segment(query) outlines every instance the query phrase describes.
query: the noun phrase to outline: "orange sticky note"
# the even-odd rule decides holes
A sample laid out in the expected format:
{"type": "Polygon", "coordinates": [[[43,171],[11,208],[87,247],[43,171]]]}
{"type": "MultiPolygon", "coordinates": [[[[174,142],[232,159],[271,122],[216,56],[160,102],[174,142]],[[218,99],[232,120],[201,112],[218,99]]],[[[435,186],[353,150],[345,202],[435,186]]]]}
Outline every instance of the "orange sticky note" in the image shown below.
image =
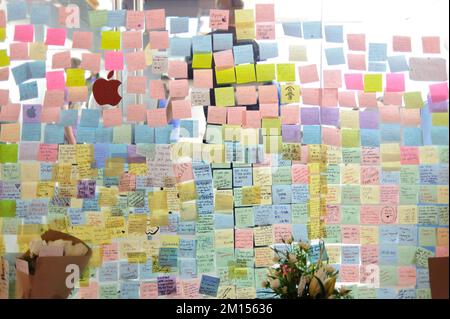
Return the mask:
{"type": "Polygon", "coordinates": [[[70,68],[71,66],[71,56],[69,51],[67,51],[63,52],[55,53],[52,58],[52,67],[53,69],[70,68]]]}
{"type": "Polygon", "coordinates": [[[192,111],[191,103],[187,100],[173,100],[172,103],[172,115],[173,119],[184,119],[191,118],[192,116],[192,111]]]}
{"type": "Polygon", "coordinates": [[[181,80],[171,80],[169,83],[169,93],[171,97],[178,98],[182,98],[186,97],[189,93],[189,85],[188,80],[183,79],[181,80]]]}
{"type": "Polygon", "coordinates": [[[167,110],[166,108],[159,108],[161,109],[157,109],[147,110],[147,125],[151,127],[159,127],[167,125],[168,121],[167,110]]]}
{"type": "Polygon", "coordinates": [[[236,87],[236,92],[237,104],[240,105],[255,105],[257,102],[257,96],[256,87],[254,86],[240,86],[236,87]]]}
{"type": "Polygon", "coordinates": [[[246,111],[244,114],[244,123],[243,127],[246,128],[261,128],[261,116],[260,111],[256,111],[250,110],[251,111],[246,111]]]}
{"type": "Polygon", "coordinates": [[[193,87],[196,88],[203,88],[208,89],[213,87],[213,74],[211,69],[204,69],[206,70],[199,69],[195,69],[197,70],[193,70],[194,74],[194,80],[193,87]]]}
{"type": "Polygon", "coordinates": [[[141,104],[134,104],[132,105],[128,105],[127,108],[127,122],[135,123],[140,122],[144,122],[146,118],[146,110],[145,105],[141,104]]]}
{"type": "Polygon", "coordinates": [[[298,105],[283,105],[285,106],[281,106],[280,110],[281,112],[281,116],[282,124],[299,124],[300,122],[300,110],[298,105]]]}
{"type": "Polygon", "coordinates": [[[122,123],[122,112],[120,108],[115,108],[111,109],[104,109],[103,112],[103,121],[104,127],[109,127],[120,126],[122,123]]]}
{"type": "Polygon", "coordinates": [[[6,123],[0,125],[0,141],[3,142],[17,143],[20,139],[20,123],[6,123]]]}
{"type": "Polygon", "coordinates": [[[169,46],[169,35],[168,31],[151,31],[149,35],[150,47],[152,49],[158,49],[163,50],[168,48],[169,46]]]}

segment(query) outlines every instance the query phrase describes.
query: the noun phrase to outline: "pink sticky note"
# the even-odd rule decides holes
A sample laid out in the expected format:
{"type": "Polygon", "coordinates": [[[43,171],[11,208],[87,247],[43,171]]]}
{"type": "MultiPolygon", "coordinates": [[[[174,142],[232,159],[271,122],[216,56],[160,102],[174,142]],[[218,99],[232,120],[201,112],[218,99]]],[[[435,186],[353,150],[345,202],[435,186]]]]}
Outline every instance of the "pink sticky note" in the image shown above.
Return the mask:
{"type": "Polygon", "coordinates": [[[17,122],[20,114],[21,109],[21,105],[19,104],[6,104],[1,107],[0,116],[0,121],[13,122],[17,122]]]}
{"type": "Polygon", "coordinates": [[[146,118],[146,110],[145,105],[141,104],[136,104],[134,105],[128,105],[127,108],[127,122],[134,123],[140,122],[144,122],[146,118]]]}
{"type": "Polygon", "coordinates": [[[400,163],[403,165],[419,165],[420,163],[419,148],[417,147],[413,147],[401,146],[400,149],[400,163]]]}
{"type": "Polygon", "coordinates": [[[262,118],[269,118],[278,117],[278,104],[260,104],[260,113],[262,118]]]}
{"type": "Polygon", "coordinates": [[[357,107],[356,97],[355,96],[355,92],[353,91],[340,91],[339,94],[338,98],[339,102],[339,106],[344,107],[349,107],[353,108],[357,107]]]}
{"type": "Polygon", "coordinates": [[[228,30],[229,24],[229,10],[217,10],[214,9],[210,10],[210,20],[209,25],[211,29],[216,30],[228,30]]]}
{"type": "MultiPolygon", "coordinates": [[[[58,110],[58,115],[59,113],[59,108],[63,106],[65,102],[64,100],[65,92],[64,90],[46,90],[44,98],[43,109],[43,113],[46,109],[51,108],[57,108],[58,110]]],[[[41,119],[43,121],[42,119],[44,116],[43,114],[41,119]]],[[[58,122],[58,120],[56,121],[53,122],[58,122]]],[[[58,118],[59,119],[59,115],[58,118]]]]}
{"type": "Polygon", "coordinates": [[[115,243],[105,245],[101,245],[101,250],[102,258],[103,262],[112,261],[118,260],[119,255],[118,248],[118,244],[117,242],[115,243]]]}
{"type": "Polygon", "coordinates": [[[257,23],[256,26],[256,39],[259,40],[275,40],[276,35],[275,28],[275,24],[274,22],[271,22],[267,23],[257,23]]]}
{"type": "Polygon", "coordinates": [[[440,37],[438,36],[424,36],[423,38],[422,36],[422,41],[423,53],[430,54],[435,54],[433,53],[439,54],[441,50],[440,49],[440,37]]]}
{"type": "Polygon", "coordinates": [[[403,93],[401,92],[385,92],[383,97],[383,101],[385,105],[395,105],[399,106],[402,105],[403,95],[403,93]]]}
{"type": "Polygon", "coordinates": [[[243,125],[245,114],[246,108],[244,107],[228,107],[227,110],[227,124],[234,125],[243,125]]]}
{"type": "Polygon", "coordinates": [[[320,105],[321,103],[321,89],[319,88],[303,88],[302,87],[301,92],[303,103],[305,105],[320,105]]]}
{"type": "Polygon", "coordinates": [[[400,73],[392,73],[390,74],[386,74],[386,91],[391,92],[404,92],[405,90],[405,83],[404,74],[400,73]]]}
{"type": "Polygon", "coordinates": [[[436,257],[448,257],[449,255],[449,246],[437,246],[436,249],[436,257]]]}
{"type": "Polygon", "coordinates": [[[226,69],[233,67],[234,67],[234,58],[232,50],[226,50],[214,53],[214,61],[215,65],[219,70],[226,69]]]}
{"type": "Polygon", "coordinates": [[[366,69],[366,59],[365,54],[352,54],[348,53],[347,56],[348,66],[349,70],[360,70],[365,71],[366,69]]]}
{"type": "Polygon", "coordinates": [[[98,282],[92,281],[90,281],[89,286],[84,286],[79,288],[79,293],[80,299],[98,299],[99,291],[99,286],[98,282]]]}
{"type": "Polygon", "coordinates": [[[125,57],[127,66],[127,71],[132,72],[140,70],[143,70],[148,66],[146,65],[145,52],[141,50],[134,52],[126,53],[125,57]]]}
{"type": "Polygon", "coordinates": [[[248,228],[246,229],[235,229],[235,248],[244,248],[253,249],[253,230],[252,228],[248,228]]]}
{"type": "Polygon", "coordinates": [[[11,43],[10,46],[10,59],[13,60],[27,60],[29,59],[28,48],[28,43],[11,43]]]}
{"type": "Polygon", "coordinates": [[[105,54],[105,70],[109,71],[114,70],[123,70],[124,66],[123,56],[123,52],[119,51],[106,51],[105,54]]]}
{"type": "Polygon", "coordinates": [[[0,27],[2,28],[6,27],[6,17],[5,12],[4,10],[0,10],[0,27]]]}
{"type": "Polygon", "coordinates": [[[201,70],[196,70],[198,69],[194,70],[194,80],[193,87],[196,88],[203,88],[208,89],[213,87],[213,74],[211,69],[201,70]]]}
{"type": "Polygon", "coordinates": [[[64,28],[48,28],[47,31],[46,35],[45,44],[49,45],[64,46],[66,38],[66,29],[64,28]]]}
{"type": "Polygon", "coordinates": [[[449,90],[447,81],[442,83],[433,84],[429,85],[431,100],[433,103],[440,102],[444,101],[449,99],[449,90]]]}
{"type": "Polygon", "coordinates": [[[376,97],[376,93],[366,93],[361,91],[359,92],[358,93],[358,98],[359,106],[360,108],[369,107],[376,107],[378,106],[378,102],[376,97]]]}
{"type": "Polygon", "coordinates": [[[192,107],[191,103],[187,100],[173,100],[172,103],[172,118],[177,119],[175,120],[183,119],[187,119],[192,117],[192,107]]]}
{"type": "Polygon", "coordinates": [[[168,75],[170,78],[179,79],[186,79],[188,71],[187,64],[185,61],[169,61],[168,68],[168,75]]]}
{"type": "Polygon", "coordinates": [[[397,205],[399,202],[399,186],[397,185],[381,185],[380,188],[380,203],[386,204],[389,205],[397,205]]]}
{"type": "Polygon", "coordinates": [[[408,287],[415,288],[416,282],[416,267],[414,266],[400,266],[397,268],[398,272],[398,286],[403,287],[408,287]]]}
{"type": "Polygon", "coordinates": [[[225,107],[221,107],[209,106],[208,109],[207,123],[212,124],[226,124],[227,116],[227,108],[225,107]]]}
{"type": "Polygon", "coordinates": [[[147,110],[147,125],[151,127],[161,127],[167,125],[168,121],[167,110],[166,108],[158,108],[160,109],[155,109],[147,110]]]}
{"type": "Polygon", "coordinates": [[[388,106],[383,106],[379,107],[379,111],[381,122],[388,123],[399,123],[400,121],[400,116],[399,107],[390,105],[388,106]]]}
{"type": "Polygon", "coordinates": [[[98,73],[100,71],[101,59],[101,54],[99,53],[83,53],[80,68],[86,70],[90,71],[94,73],[98,73]]]}
{"type": "Polygon", "coordinates": [[[64,90],[65,88],[65,80],[64,71],[52,71],[46,73],[47,90],[64,90]]]}
{"type": "Polygon", "coordinates": [[[176,179],[178,183],[189,181],[194,179],[192,165],[192,163],[188,162],[185,163],[173,164],[173,172],[176,179]]]}
{"type": "Polygon", "coordinates": [[[255,19],[256,23],[267,22],[274,22],[275,20],[275,15],[274,4],[256,4],[255,7],[255,15],[256,15],[255,19]]]}
{"type": "Polygon", "coordinates": [[[45,162],[56,162],[58,158],[58,145],[56,144],[41,144],[39,145],[38,156],[38,161],[45,162]]]}
{"type": "Polygon", "coordinates": [[[330,88],[323,88],[325,89],[321,89],[321,101],[320,106],[327,107],[334,107],[338,106],[338,89],[330,88]]]}
{"type": "Polygon", "coordinates": [[[84,49],[88,50],[92,49],[93,45],[93,33],[91,32],[74,31],[73,35],[73,39],[72,48],[84,49]]]}
{"type": "Polygon", "coordinates": [[[122,123],[122,112],[120,108],[115,108],[111,109],[104,109],[103,112],[103,121],[104,127],[109,127],[120,126],[122,123]]]}
{"type": "Polygon", "coordinates": [[[342,77],[341,70],[324,70],[323,72],[324,88],[341,88],[342,86],[342,77]]]}
{"type": "Polygon", "coordinates": [[[145,94],[147,85],[145,76],[129,76],[127,80],[126,89],[127,93],[134,94],[145,94]]]}
{"type": "Polygon", "coordinates": [[[186,97],[189,93],[189,85],[188,80],[183,79],[181,80],[173,80],[169,81],[169,93],[171,97],[178,98],[182,98],[186,97]]]}
{"type": "Polygon", "coordinates": [[[0,105],[5,105],[9,103],[9,90],[7,89],[0,89],[0,105]]]}
{"type": "Polygon", "coordinates": [[[146,30],[152,30],[165,29],[166,27],[166,16],[165,9],[154,9],[156,10],[151,10],[145,11],[145,16],[146,30]]]}
{"type": "Polygon", "coordinates": [[[166,98],[164,82],[161,80],[154,80],[150,81],[150,97],[153,99],[164,99],[166,98]]]}
{"type": "Polygon", "coordinates": [[[145,12],[143,11],[133,11],[129,10],[127,11],[126,20],[126,28],[129,30],[133,29],[136,30],[143,30],[144,28],[145,22],[145,12]]]}
{"type": "Polygon", "coordinates": [[[365,51],[366,49],[366,43],[365,34],[348,34],[347,37],[348,46],[349,50],[356,51],[365,51]]]}
{"type": "MultiPolygon", "coordinates": [[[[376,225],[381,224],[381,209],[379,206],[373,205],[362,205],[360,209],[360,223],[364,225],[376,225]]],[[[369,167],[375,170],[376,170],[376,167],[369,167]]],[[[378,175],[378,170],[374,172],[378,175]]],[[[370,171],[369,174],[373,173],[375,173],[370,171]]]]}
{"type": "Polygon", "coordinates": [[[32,25],[15,25],[14,36],[14,41],[21,42],[33,42],[34,40],[34,26],[32,25]]]}
{"type": "Polygon", "coordinates": [[[267,104],[274,103],[278,103],[278,91],[277,86],[273,85],[263,85],[258,87],[259,98],[259,102],[262,103],[267,104]]]}
{"type": "Polygon", "coordinates": [[[337,146],[341,146],[341,133],[339,128],[322,126],[322,140],[324,144],[328,145],[337,146]]]}
{"type": "Polygon", "coordinates": [[[163,50],[168,48],[169,46],[169,35],[168,31],[152,31],[149,33],[149,37],[150,45],[151,49],[156,49],[163,50]]]}
{"type": "Polygon", "coordinates": [[[139,286],[140,288],[140,298],[143,299],[157,299],[158,297],[158,291],[157,282],[141,282],[139,286]]]}
{"type": "Polygon", "coordinates": [[[326,209],[326,213],[325,220],[326,224],[340,224],[341,217],[340,206],[338,205],[327,205],[326,209]]]}
{"type": "Polygon", "coordinates": [[[359,244],[360,242],[360,228],[359,226],[347,225],[343,225],[341,229],[342,235],[342,243],[347,244],[359,244]]]}
{"type": "Polygon", "coordinates": [[[53,69],[70,68],[71,66],[71,58],[70,51],[67,51],[63,52],[59,52],[54,54],[52,58],[52,67],[53,69]]]}
{"type": "Polygon", "coordinates": [[[347,91],[348,90],[364,90],[364,85],[363,78],[362,74],[344,74],[345,83],[347,91]]]}
{"type": "Polygon", "coordinates": [[[257,96],[256,87],[254,86],[238,86],[237,88],[236,86],[236,91],[237,103],[240,105],[253,105],[257,104],[257,96]]]}
{"type": "Polygon", "coordinates": [[[410,52],[412,51],[411,44],[411,37],[407,36],[393,36],[393,51],[396,52],[410,52]]]}
{"type": "Polygon", "coordinates": [[[286,241],[292,237],[292,225],[290,224],[275,224],[274,226],[273,224],[274,243],[285,243],[286,241]]]}
{"type": "Polygon", "coordinates": [[[317,70],[317,66],[316,64],[312,64],[312,65],[303,66],[299,67],[299,70],[300,82],[304,84],[307,83],[311,83],[319,81],[319,78],[317,70]]]}
{"type": "Polygon", "coordinates": [[[125,49],[142,49],[143,47],[143,36],[141,31],[126,31],[122,33],[122,48],[125,49]]]}
{"type": "Polygon", "coordinates": [[[299,124],[300,122],[300,110],[298,105],[285,105],[280,108],[282,124],[299,124]]]}
{"type": "Polygon", "coordinates": [[[362,166],[361,169],[360,174],[361,184],[364,185],[378,185],[380,182],[380,171],[379,167],[375,166],[362,166]]]}
{"type": "Polygon", "coordinates": [[[9,78],[9,68],[7,67],[3,68],[1,68],[0,71],[0,81],[7,81],[9,78]]]}
{"type": "Polygon", "coordinates": [[[261,116],[260,111],[257,111],[249,110],[244,112],[244,123],[243,127],[246,128],[260,128],[261,126],[261,116]]]}
{"type": "Polygon", "coordinates": [[[401,108],[401,124],[405,126],[420,126],[421,120],[420,109],[401,108]]]}
{"type": "Polygon", "coordinates": [[[376,245],[361,245],[361,264],[364,265],[377,264],[379,259],[379,247],[376,245]]]}
{"type": "Polygon", "coordinates": [[[309,170],[308,166],[299,164],[295,164],[293,165],[292,166],[292,183],[295,184],[308,184],[309,182],[309,170]]]}

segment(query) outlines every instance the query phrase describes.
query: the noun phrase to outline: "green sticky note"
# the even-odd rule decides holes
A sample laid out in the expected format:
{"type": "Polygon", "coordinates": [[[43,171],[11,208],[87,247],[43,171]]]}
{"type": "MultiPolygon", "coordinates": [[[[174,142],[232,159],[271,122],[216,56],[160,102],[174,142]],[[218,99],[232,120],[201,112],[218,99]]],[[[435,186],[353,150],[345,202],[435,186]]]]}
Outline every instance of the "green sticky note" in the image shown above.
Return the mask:
{"type": "Polygon", "coordinates": [[[419,230],[419,245],[422,246],[436,246],[436,228],[432,227],[420,227],[419,230]]]}
{"type": "Polygon", "coordinates": [[[236,83],[236,78],[235,69],[233,66],[232,68],[222,69],[220,70],[216,68],[215,70],[216,74],[216,80],[218,84],[231,84],[236,83]]]}
{"type": "Polygon", "coordinates": [[[239,65],[235,67],[236,71],[236,75],[237,83],[239,84],[243,84],[256,82],[256,79],[255,68],[254,64],[247,64],[243,65],[239,65]]]}
{"type": "Polygon", "coordinates": [[[416,265],[423,268],[428,268],[428,260],[429,258],[434,256],[434,253],[429,250],[426,249],[421,247],[417,247],[417,248],[415,251],[414,260],[416,265]]]}
{"type": "Polygon", "coordinates": [[[424,106],[424,102],[420,91],[416,91],[418,92],[405,92],[404,95],[404,99],[405,107],[410,108],[421,108],[424,106]]]}
{"type": "Polygon", "coordinates": [[[347,205],[359,205],[360,203],[360,186],[358,185],[342,185],[342,189],[341,200],[342,204],[347,205]]]}
{"type": "Polygon", "coordinates": [[[326,236],[324,239],[325,243],[340,243],[341,241],[341,229],[340,225],[327,225],[325,226],[326,230],[326,236]]]}
{"type": "Polygon", "coordinates": [[[99,285],[99,298],[102,299],[118,299],[119,297],[118,291],[119,291],[118,285],[115,283],[109,283],[107,284],[103,284],[99,285]]]}
{"type": "Polygon", "coordinates": [[[380,286],[383,287],[396,286],[397,284],[397,267],[395,266],[380,266],[380,286]]]}
{"type": "Polygon", "coordinates": [[[340,183],[340,166],[338,165],[328,165],[327,170],[327,180],[328,184],[334,184],[339,185],[340,183]]]}
{"type": "Polygon", "coordinates": [[[292,179],[291,166],[281,166],[277,167],[272,168],[272,185],[288,185],[292,184],[292,179]]]}
{"type": "Polygon", "coordinates": [[[342,147],[353,148],[351,147],[356,147],[360,146],[360,131],[357,129],[346,129],[346,128],[341,130],[342,140],[342,147]]]}
{"type": "Polygon", "coordinates": [[[414,246],[406,246],[400,245],[402,246],[398,246],[397,252],[398,256],[398,266],[405,266],[412,265],[415,263],[415,259],[416,247],[414,246]]]}
{"type": "Polygon", "coordinates": [[[16,201],[14,200],[0,200],[0,217],[15,217],[16,215],[16,201]]]}
{"type": "Polygon", "coordinates": [[[101,49],[104,50],[120,50],[121,46],[120,37],[121,34],[120,31],[103,31],[101,34],[101,49]]]}
{"type": "Polygon", "coordinates": [[[345,164],[360,164],[361,162],[361,148],[359,147],[354,147],[350,148],[342,148],[342,162],[345,164]]]}
{"type": "Polygon", "coordinates": [[[108,11],[106,10],[92,10],[88,12],[89,18],[89,26],[92,28],[99,28],[103,27],[107,24],[108,16],[108,11]]]}
{"type": "Polygon", "coordinates": [[[271,82],[275,80],[276,78],[275,68],[275,64],[257,64],[256,67],[257,82],[263,83],[264,82],[271,82]]]}
{"type": "Polygon", "coordinates": [[[236,223],[236,227],[241,228],[251,227],[255,226],[255,223],[253,219],[253,207],[236,207],[234,210],[235,217],[236,223]]]}
{"type": "Polygon", "coordinates": [[[341,206],[341,222],[342,224],[351,225],[356,225],[360,223],[360,208],[359,206],[355,206],[345,205],[346,206],[341,206]]]}
{"type": "Polygon", "coordinates": [[[212,65],[212,57],[213,57],[212,53],[195,53],[193,57],[192,68],[195,69],[210,69],[212,65]]]}
{"type": "Polygon", "coordinates": [[[289,64],[277,64],[277,76],[278,82],[295,82],[296,80],[295,64],[291,63],[287,63],[289,64]]]}
{"type": "Polygon", "coordinates": [[[308,204],[306,203],[297,203],[291,205],[292,217],[292,224],[307,224],[309,220],[308,209],[308,204]]]}
{"type": "Polygon", "coordinates": [[[0,144],[0,163],[17,163],[18,159],[18,144],[0,144]]]}
{"type": "Polygon", "coordinates": [[[67,76],[66,81],[66,86],[69,87],[81,87],[86,85],[85,74],[85,70],[81,69],[67,69],[66,72],[67,76]]]}
{"type": "Polygon", "coordinates": [[[116,144],[131,144],[132,140],[132,128],[130,124],[124,124],[120,126],[115,126],[113,129],[113,143],[116,144]]]}
{"type": "Polygon", "coordinates": [[[227,87],[223,88],[216,88],[214,89],[215,95],[216,106],[228,107],[229,106],[235,106],[235,96],[234,87],[227,87]]]}
{"type": "Polygon", "coordinates": [[[364,77],[364,90],[366,93],[373,92],[381,92],[383,91],[382,78],[382,74],[365,74],[364,77]]]}
{"type": "Polygon", "coordinates": [[[420,186],[412,184],[414,185],[400,185],[400,204],[405,205],[416,205],[418,202],[419,187],[420,186]]]}
{"type": "Polygon", "coordinates": [[[232,170],[230,169],[219,169],[217,170],[213,170],[213,180],[214,188],[221,189],[231,189],[232,187],[232,170]]]}
{"type": "Polygon", "coordinates": [[[263,118],[262,121],[262,134],[266,136],[276,136],[281,135],[281,118],[263,118]]]}

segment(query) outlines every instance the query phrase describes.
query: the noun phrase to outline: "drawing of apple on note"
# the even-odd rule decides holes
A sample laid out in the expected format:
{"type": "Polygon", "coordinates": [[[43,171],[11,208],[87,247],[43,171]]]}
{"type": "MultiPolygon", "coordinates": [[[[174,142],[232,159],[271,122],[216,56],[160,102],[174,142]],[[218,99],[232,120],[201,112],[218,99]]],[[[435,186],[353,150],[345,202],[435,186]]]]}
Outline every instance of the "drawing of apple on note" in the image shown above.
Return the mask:
{"type": "Polygon", "coordinates": [[[100,106],[107,105],[116,106],[121,102],[122,98],[118,92],[118,88],[123,83],[120,81],[115,79],[111,80],[114,74],[114,71],[110,71],[106,79],[100,78],[94,82],[93,89],[93,94],[96,101],[100,106]]]}

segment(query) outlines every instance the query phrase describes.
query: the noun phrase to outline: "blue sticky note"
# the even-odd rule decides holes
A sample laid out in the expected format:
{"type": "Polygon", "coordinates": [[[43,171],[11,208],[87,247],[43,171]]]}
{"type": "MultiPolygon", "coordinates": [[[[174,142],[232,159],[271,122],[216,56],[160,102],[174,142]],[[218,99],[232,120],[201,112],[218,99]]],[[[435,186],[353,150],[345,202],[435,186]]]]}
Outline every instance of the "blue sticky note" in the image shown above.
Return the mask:
{"type": "Polygon", "coordinates": [[[76,135],[77,143],[82,143],[95,144],[96,142],[96,129],[91,127],[84,127],[78,126],[77,128],[76,135]]]}
{"type": "Polygon", "coordinates": [[[325,53],[328,65],[342,65],[346,63],[343,48],[339,47],[341,48],[329,48],[325,49],[325,53]]]}
{"type": "Polygon", "coordinates": [[[386,61],[387,57],[387,44],[385,43],[369,43],[369,49],[368,60],[370,61],[377,62],[381,62],[386,61]]]}
{"type": "Polygon", "coordinates": [[[302,143],[305,144],[321,144],[321,126],[319,125],[304,125],[303,128],[303,132],[302,143]]]}
{"type": "Polygon", "coordinates": [[[199,163],[193,163],[192,168],[193,166],[193,172],[194,178],[196,182],[200,180],[205,181],[209,182],[205,185],[207,189],[211,188],[212,191],[212,172],[211,167],[209,164],[199,163]]]}
{"type": "Polygon", "coordinates": [[[396,289],[392,288],[378,288],[376,289],[377,295],[377,299],[397,299],[397,293],[396,289]]]}
{"type": "Polygon", "coordinates": [[[198,35],[193,37],[192,38],[192,42],[193,52],[196,53],[207,53],[212,52],[212,39],[211,35],[198,35]]]}
{"type": "Polygon", "coordinates": [[[381,178],[380,183],[383,184],[400,184],[400,172],[398,171],[394,171],[382,170],[381,174],[381,178]]]}
{"type": "Polygon", "coordinates": [[[97,128],[96,131],[96,143],[112,143],[113,135],[113,128],[97,128]]]}
{"type": "Polygon", "coordinates": [[[111,28],[120,27],[122,27],[126,25],[126,14],[127,14],[126,10],[112,10],[107,12],[107,26],[111,28]]]}
{"type": "Polygon", "coordinates": [[[133,263],[129,263],[126,261],[122,261],[124,262],[120,262],[120,273],[119,271],[120,277],[118,277],[122,280],[138,279],[138,264],[133,263]]]}
{"type": "Polygon", "coordinates": [[[179,264],[180,274],[181,278],[185,279],[192,278],[196,278],[197,276],[197,262],[195,258],[191,258],[187,259],[180,259],[180,266],[179,264]]]}
{"type": "Polygon", "coordinates": [[[398,290],[398,299],[415,299],[417,298],[416,293],[416,289],[414,288],[404,288],[398,290]]]}
{"type": "Polygon", "coordinates": [[[275,58],[279,56],[278,43],[268,43],[264,42],[262,43],[258,43],[259,47],[260,61],[263,61],[268,59],[275,58]]]}
{"type": "Polygon", "coordinates": [[[341,255],[342,264],[359,264],[360,262],[360,255],[359,246],[342,246],[341,255]]]}
{"type": "Polygon", "coordinates": [[[142,280],[146,280],[151,279],[155,277],[155,275],[152,270],[153,266],[152,259],[146,259],[148,260],[144,263],[140,263],[139,266],[139,278],[142,280]]]}
{"type": "Polygon", "coordinates": [[[266,205],[262,206],[254,206],[253,209],[254,222],[256,226],[270,225],[274,223],[274,213],[271,206],[269,205],[266,205]]]}
{"type": "Polygon", "coordinates": [[[403,145],[406,146],[421,146],[423,145],[423,141],[422,137],[423,137],[421,128],[409,127],[404,127],[403,130],[403,145]]]}
{"type": "Polygon", "coordinates": [[[66,110],[62,110],[60,114],[60,120],[58,124],[59,124],[62,126],[70,126],[77,125],[78,117],[78,110],[74,109],[70,109],[66,110]]]}
{"type": "Polygon", "coordinates": [[[215,213],[214,216],[214,228],[217,229],[229,229],[234,227],[234,218],[233,214],[225,214],[215,213]]]}
{"type": "Polygon", "coordinates": [[[176,17],[170,19],[170,34],[174,34],[183,33],[189,32],[189,18],[187,17],[176,17]]]}
{"type": "Polygon", "coordinates": [[[159,249],[158,262],[160,267],[177,267],[178,257],[178,249],[176,248],[169,248],[163,247],[159,249]]]}
{"type": "Polygon", "coordinates": [[[120,299],[139,299],[139,281],[121,281],[120,284],[120,299]]]}
{"type": "Polygon", "coordinates": [[[396,265],[397,263],[397,247],[399,246],[395,245],[384,244],[379,246],[379,264],[382,265],[396,265]]]}
{"type": "Polygon", "coordinates": [[[254,62],[254,58],[253,45],[238,45],[240,46],[235,46],[234,45],[233,50],[235,65],[246,64],[250,63],[251,64],[255,63],[254,62]]]}
{"type": "Polygon", "coordinates": [[[175,37],[170,39],[170,55],[173,56],[177,56],[186,57],[191,55],[191,52],[192,42],[191,38],[183,38],[175,37]]]}
{"type": "Polygon", "coordinates": [[[250,167],[234,167],[233,170],[233,187],[251,186],[253,185],[252,168],[250,167]]]}
{"type": "Polygon", "coordinates": [[[8,21],[21,20],[26,19],[27,11],[27,6],[25,1],[11,1],[7,3],[7,19],[8,21]]]}
{"type": "Polygon", "coordinates": [[[170,140],[171,134],[173,128],[171,125],[167,125],[167,126],[160,127],[156,127],[155,130],[155,143],[158,144],[170,144],[170,140]]]}
{"type": "Polygon", "coordinates": [[[69,218],[71,226],[72,225],[81,225],[85,224],[86,218],[85,219],[85,214],[82,210],[81,208],[68,207],[67,214],[69,218]]]}
{"type": "Polygon", "coordinates": [[[155,129],[150,127],[147,125],[135,125],[135,144],[153,144],[154,142],[154,135],[155,129]]]}
{"type": "Polygon", "coordinates": [[[380,133],[381,141],[384,142],[397,142],[401,140],[401,126],[398,124],[381,124],[380,127],[380,133]]]}
{"type": "MultiPolygon", "coordinates": [[[[274,204],[276,205],[272,205],[274,220],[273,218],[273,223],[276,224],[290,224],[292,215],[291,212],[291,206],[288,204],[274,204]]],[[[286,192],[289,193],[291,192],[290,185],[273,185],[273,187],[276,186],[281,186],[285,187],[288,186],[289,190],[286,189],[286,192]]]]}
{"type": "Polygon", "coordinates": [[[360,130],[361,142],[361,146],[370,147],[378,147],[380,144],[380,134],[378,129],[362,129],[360,130]]]}
{"type": "Polygon", "coordinates": [[[321,39],[322,37],[322,23],[319,21],[310,21],[306,22],[303,22],[303,27],[304,39],[321,39]]]}
{"type": "Polygon", "coordinates": [[[49,25],[51,20],[51,9],[52,9],[49,5],[41,3],[37,4],[34,4],[30,5],[30,19],[31,23],[36,25],[39,24],[45,24],[49,25]]]}
{"type": "Polygon", "coordinates": [[[38,96],[38,90],[37,81],[27,83],[23,83],[19,85],[20,101],[22,101],[37,98],[38,96]]]}
{"type": "Polygon", "coordinates": [[[217,296],[217,294],[220,282],[220,278],[210,276],[206,275],[202,275],[199,291],[200,294],[207,295],[215,297],[217,296]]]}
{"type": "Polygon", "coordinates": [[[273,185],[272,188],[272,198],[273,204],[290,204],[292,201],[292,196],[291,185],[273,185]]]}
{"type": "Polygon", "coordinates": [[[449,143],[449,128],[447,127],[432,127],[431,130],[431,140],[433,145],[448,145],[449,143]]]}
{"type": "Polygon", "coordinates": [[[217,34],[213,34],[214,50],[215,51],[219,51],[232,49],[233,45],[233,34],[229,33],[215,33],[217,34]]]}
{"type": "Polygon", "coordinates": [[[399,231],[397,225],[380,225],[379,228],[379,243],[382,244],[394,244],[398,243],[399,237],[399,231]]]}
{"type": "Polygon", "coordinates": [[[14,78],[17,85],[21,84],[24,82],[32,78],[31,77],[30,70],[28,66],[28,63],[24,63],[15,67],[11,68],[11,72],[12,72],[14,78]]]}
{"type": "Polygon", "coordinates": [[[195,258],[196,254],[196,239],[180,238],[179,245],[179,257],[182,258],[195,258]]]}
{"type": "Polygon", "coordinates": [[[22,136],[21,140],[24,141],[40,141],[41,139],[41,124],[39,123],[23,123],[22,126],[22,136]]]}
{"type": "Polygon", "coordinates": [[[401,245],[407,245],[416,246],[418,241],[418,230],[417,225],[398,225],[397,229],[398,233],[398,243],[401,245]]]}
{"type": "Polygon", "coordinates": [[[283,26],[284,35],[289,36],[301,38],[302,36],[302,26],[300,22],[287,22],[282,24],[283,26]]]}
{"type": "Polygon", "coordinates": [[[292,203],[306,203],[309,199],[309,188],[307,184],[293,184],[292,187],[292,203]]]}
{"type": "Polygon", "coordinates": [[[116,262],[104,262],[100,268],[99,269],[99,281],[102,282],[114,282],[118,280],[118,263],[116,262]]]}
{"type": "Polygon", "coordinates": [[[369,61],[368,66],[368,71],[371,72],[386,72],[386,63],[384,62],[375,62],[369,61]]]}
{"type": "Polygon", "coordinates": [[[81,114],[80,125],[82,127],[84,127],[97,128],[99,124],[100,114],[100,110],[98,109],[83,109],[81,114]]]}
{"type": "Polygon", "coordinates": [[[409,71],[409,67],[405,55],[401,55],[397,56],[390,56],[387,58],[390,70],[392,73],[397,72],[402,72],[409,71]]]}
{"type": "Polygon", "coordinates": [[[49,144],[63,144],[64,142],[64,128],[65,127],[54,124],[47,124],[45,125],[44,134],[44,143],[49,144]]]}
{"type": "Polygon", "coordinates": [[[94,157],[96,165],[96,168],[103,168],[105,167],[106,159],[110,157],[109,152],[109,144],[102,144],[97,142],[94,146],[94,157]]]}
{"type": "Polygon", "coordinates": [[[296,242],[307,242],[309,241],[308,234],[308,228],[306,224],[293,224],[292,227],[292,234],[296,242]]]}
{"type": "Polygon", "coordinates": [[[36,79],[41,78],[45,78],[46,76],[46,65],[45,61],[32,61],[34,62],[29,62],[28,65],[29,71],[31,78],[36,79]]]}
{"type": "Polygon", "coordinates": [[[341,25],[328,25],[324,27],[325,35],[326,42],[337,43],[342,43],[344,42],[343,37],[343,26],[341,25]]]}
{"type": "Polygon", "coordinates": [[[180,133],[179,137],[182,138],[194,138],[198,137],[199,132],[198,131],[198,121],[196,120],[180,120],[180,133]]]}

